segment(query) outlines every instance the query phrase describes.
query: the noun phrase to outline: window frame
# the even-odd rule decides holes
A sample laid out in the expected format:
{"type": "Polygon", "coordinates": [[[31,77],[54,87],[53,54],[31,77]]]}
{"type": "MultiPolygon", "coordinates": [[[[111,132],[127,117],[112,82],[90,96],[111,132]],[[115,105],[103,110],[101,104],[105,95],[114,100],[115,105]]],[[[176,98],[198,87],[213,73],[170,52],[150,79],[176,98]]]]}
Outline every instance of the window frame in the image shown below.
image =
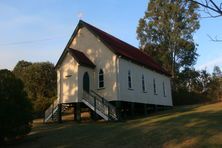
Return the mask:
{"type": "Polygon", "coordinates": [[[145,78],[144,74],[143,73],[141,78],[142,82],[141,80],[142,85],[142,89],[143,93],[147,93],[146,85],[145,81],[146,83],[145,78]]]}
{"type": "Polygon", "coordinates": [[[158,95],[157,92],[156,81],[154,77],[153,80],[153,85],[154,95],[158,95]]]}
{"type": "Polygon", "coordinates": [[[127,85],[129,90],[133,90],[132,83],[132,75],[131,70],[128,70],[127,75],[127,85]]]}
{"type": "Polygon", "coordinates": [[[164,80],[162,84],[163,88],[163,96],[166,97],[167,97],[166,94],[166,90],[164,80]]]}
{"type": "Polygon", "coordinates": [[[103,69],[100,68],[98,72],[98,89],[104,89],[105,87],[104,73],[103,69]],[[103,86],[100,85],[102,82],[103,86]],[[102,80],[101,78],[102,75],[102,80]]]}

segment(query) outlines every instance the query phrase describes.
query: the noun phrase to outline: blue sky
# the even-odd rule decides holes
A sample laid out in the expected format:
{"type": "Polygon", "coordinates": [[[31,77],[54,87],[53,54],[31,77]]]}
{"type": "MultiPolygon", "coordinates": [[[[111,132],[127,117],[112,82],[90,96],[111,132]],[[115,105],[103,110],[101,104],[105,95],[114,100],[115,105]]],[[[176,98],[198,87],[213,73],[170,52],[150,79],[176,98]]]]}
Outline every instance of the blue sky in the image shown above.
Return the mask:
{"type": "MultiPolygon", "coordinates": [[[[148,0],[141,0],[136,2],[133,0],[112,0],[108,1],[100,0],[39,0],[0,0],[0,69],[6,68],[11,70],[19,60],[26,60],[34,62],[49,61],[55,64],[57,61],[77,24],[80,17],[87,22],[121,39],[137,47],[138,47],[138,42],[136,38],[136,26],[137,28],[139,18],[143,17],[147,6],[148,0]]],[[[202,19],[200,21],[201,28],[194,34],[195,42],[199,44],[198,49],[199,58],[195,67],[198,69],[202,69],[206,68],[211,72],[214,65],[219,65],[222,69],[222,42],[212,42],[207,35],[214,37],[216,36],[222,39],[222,17],[218,18],[202,19]]]]}

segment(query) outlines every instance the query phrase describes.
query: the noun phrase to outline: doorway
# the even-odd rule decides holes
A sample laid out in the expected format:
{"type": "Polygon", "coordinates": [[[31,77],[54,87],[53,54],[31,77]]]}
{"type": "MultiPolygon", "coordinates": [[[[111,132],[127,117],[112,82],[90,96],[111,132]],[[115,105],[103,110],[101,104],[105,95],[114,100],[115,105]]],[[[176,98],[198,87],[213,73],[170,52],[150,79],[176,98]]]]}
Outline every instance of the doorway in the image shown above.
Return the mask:
{"type": "Polygon", "coordinates": [[[85,91],[89,93],[90,89],[90,83],[89,76],[88,72],[85,72],[83,76],[83,91],[85,91]]]}

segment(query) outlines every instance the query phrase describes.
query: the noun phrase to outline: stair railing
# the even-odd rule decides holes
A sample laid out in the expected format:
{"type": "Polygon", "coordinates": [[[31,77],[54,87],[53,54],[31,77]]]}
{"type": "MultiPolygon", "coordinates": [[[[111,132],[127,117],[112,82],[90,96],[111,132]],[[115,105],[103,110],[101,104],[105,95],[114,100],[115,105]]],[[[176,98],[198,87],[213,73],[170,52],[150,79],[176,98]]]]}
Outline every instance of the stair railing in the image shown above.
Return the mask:
{"type": "Polygon", "coordinates": [[[50,115],[53,120],[53,116],[55,108],[58,107],[58,99],[55,100],[53,102],[45,112],[44,118],[44,122],[48,122],[46,121],[49,117],[50,115]]]}
{"type": "Polygon", "coordinates": [[[116,116],[116,110],[114,106],[110,104],[107,100],[95,92],[91,90],[90,93],[84,91],[83,94],[83,99],[85,100],[94,107],[94,111],[98,110],[108,117],[110,120],[110,118],[115,120],[117,119],[116,116]]]}
{"type": "Polygon", "coordinates": [[[117,119],[116,110],[116,108],[107,100],[103,97],[99,95],[99,94],[92,90],[91,89],[91,93],[95,95],[99,98],[100,98],[100,101],[107,107],[108,111],[108,116],[114,119],[117,119]]]}

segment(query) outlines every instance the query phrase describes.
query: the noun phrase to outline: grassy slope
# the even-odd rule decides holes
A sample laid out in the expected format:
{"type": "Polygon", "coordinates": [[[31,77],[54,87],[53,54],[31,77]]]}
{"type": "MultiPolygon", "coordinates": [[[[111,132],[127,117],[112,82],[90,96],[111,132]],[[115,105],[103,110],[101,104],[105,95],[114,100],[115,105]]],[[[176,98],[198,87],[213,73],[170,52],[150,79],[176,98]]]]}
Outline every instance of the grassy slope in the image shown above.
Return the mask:
{"type": "Polygon", "coordinates": [[[60,124],[43,125],[35,123],[32,133],[19,143],[15,147],[27,147],[31,148],[36,147],[70,147],[83,148],[81,147],[113,148],[117,147],[124,148],[163,147],[222,147],[222,103],[217,103],[215,104],[196,106],[189,106],[176,108],[172,110],[163,112],[144,118],[137,119],[125,122],[114,123],[100,122],[82,123],[68,122],[60,124]]]}

